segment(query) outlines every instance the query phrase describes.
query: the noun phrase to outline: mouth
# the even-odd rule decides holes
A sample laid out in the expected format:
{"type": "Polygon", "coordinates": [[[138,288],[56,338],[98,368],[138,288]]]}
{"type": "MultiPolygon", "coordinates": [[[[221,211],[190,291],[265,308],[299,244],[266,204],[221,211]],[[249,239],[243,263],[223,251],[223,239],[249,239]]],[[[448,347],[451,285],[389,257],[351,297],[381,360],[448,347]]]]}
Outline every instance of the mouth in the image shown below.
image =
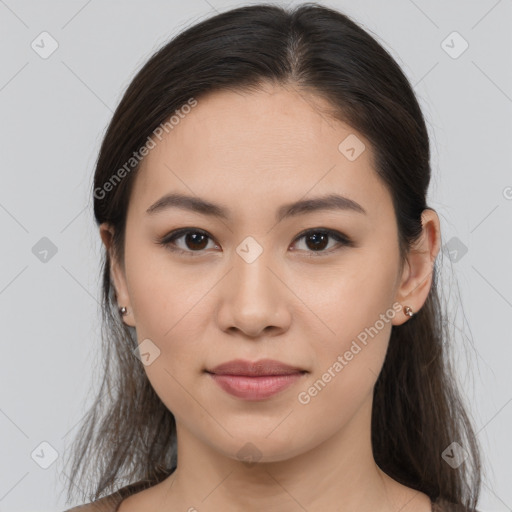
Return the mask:
{"type": "Polygon", "coordinates": [[[241,360],[235,360],[227,362],[205,371],[221,389],[233,396],[247,400],[263,400],[275,395],[301,380],[308,372],[298,367],[289,365],[278,361],[266,359],[253,362],[241,360]]]}
{"type": "Polygon", "coordinates": [[[280,361],[268,359],[264,359],[252,362],[240,359],[236,359],[216,366],[206,372],[218,375],[229,375],[253,377],[266,376],[276,376],[289,375],[307,372],[304,369],[284,363],[280,361]]]}

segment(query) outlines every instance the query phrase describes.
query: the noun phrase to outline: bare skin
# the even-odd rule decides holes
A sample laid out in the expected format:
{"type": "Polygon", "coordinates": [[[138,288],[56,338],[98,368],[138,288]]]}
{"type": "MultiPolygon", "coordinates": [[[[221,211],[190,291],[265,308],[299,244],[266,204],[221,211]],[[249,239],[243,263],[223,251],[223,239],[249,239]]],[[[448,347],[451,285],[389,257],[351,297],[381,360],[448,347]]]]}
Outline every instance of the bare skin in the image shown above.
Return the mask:
{"type": "MultiPolygon", "coordinates": [[[[432,282],[432,268],[440,246],[440,223],[435,211],[423,211],[423,236],[409,253],[406,265],[400,269],[397,226],[390,194],[375,174],[370,142],[348,126],[324,115],[322,99],[293,90],[268,86],[260,93],[217,92],[199,100],[197,106],[148,154],[134,184],[127,217],[124,269],[115,259],[111,269],[119,305],[129,309],[123,320],[136,329],[139,343],[148,338],[160,349],[160,356],[144,369],[155,391],[176,418],[178,437],[178,468],[160,484],[124,499],[119,511],[289,511],[430,512],[429,496],[395,482],[376,465],[371,448],[372,391],[385,358],[392,326],[409,320],[401,309],[392,316],[393,304],[409,305],[415,313],[425,304],[432,282]],[[249,401],[227,394],[204,370],[236,358],[254,361],[265,357],[278,360],[308,371],[297,383],[266,400],[249,401]],[[276,222],[275,213],[283,204],[333,193],[343,195],[362,205],[367,214],[349,210],[314,211],[276,222]],[[232,218],[224,220],[172,207],[149,215],[148,207],[170,191],[197,196],[230,209],[232,218]],[[389,318],[348,363],[333,376],[332,366],[364,329],[375,325],[381,314],[389,318]],[[173,244],[189,254],[174,253],[154,240],[183,227],[208,233],[199,250],[200,238],[179,238],[173,244]],[[296,238],[307,228],[317,233],[320,227],[346,234],[356,245],[342,245],[330,236],[319,253],[309,237],[296,238]],[[339,143],[354,133],[367,147],[353,162],[338,150],[339,143]],[[237,247],[250,235],[264,251],[250,264],[237,253],[237,247]],[[249,465],[236,455],[248,442],[257,447],[257,464],[249,465]],[[331,368],[331,379],[315,396],[307,395],[307,390],[331,368]],[[299,393],[310,398],[308,403],[299,402],[299,393]]],[[[111,228],[104,223],[99,230],[106,247],[111,248],[111,228]]]]}

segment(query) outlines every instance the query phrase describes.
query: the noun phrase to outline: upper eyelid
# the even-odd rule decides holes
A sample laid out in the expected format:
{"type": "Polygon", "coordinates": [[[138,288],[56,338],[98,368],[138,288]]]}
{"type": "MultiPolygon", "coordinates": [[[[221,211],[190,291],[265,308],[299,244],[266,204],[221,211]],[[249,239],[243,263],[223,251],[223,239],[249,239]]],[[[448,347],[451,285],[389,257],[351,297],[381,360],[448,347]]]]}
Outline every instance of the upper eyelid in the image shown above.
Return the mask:
{"type": "MultiPolygon", "coordinates": [[[[163,240],[170,239],[175,239],[179,238],[184,235],[190,233],[199,233],[205,235],[214,241],[216,239],[207,231],[203,229],[199,228],[179,228],[169,232],[160,238],[163,240]]],[[[316,227],[318,228],[312,227],[314,228],[306,228],[297,234],[294,239],[295,240],[311,232],[324,232],[331,235],[336,235],[349,240],[350,238],[342,232],[335,229],[330,228],[316,227]]]]}
{"type": "MultiPolygon", "coordinates": [[[[293,244],[311,232],[322,232],[335,239],[338,238],[337,243],[345,243],[345,245],[355,245],[352,239],[342,232],[335,229],[320,227],[314,227],[310,228],[306,228],[297,234],[293,240],[293,244]]],[[[200,228],[188,227],[186,228],[179,228],[171,231],[159,239],[159,242],[163,245],[171,245],[171,243],[189,233],[199,233],[206,236],[217,245],[220,245],[211,234],[200,228]]],[[[205,250],[198,251],[184,250],[176,246],[176,250],[185,252],[201,254],[205,250]]],[[[318,251],[318,254],[325,253],[329,253],[329,251],[318,251]]]]}

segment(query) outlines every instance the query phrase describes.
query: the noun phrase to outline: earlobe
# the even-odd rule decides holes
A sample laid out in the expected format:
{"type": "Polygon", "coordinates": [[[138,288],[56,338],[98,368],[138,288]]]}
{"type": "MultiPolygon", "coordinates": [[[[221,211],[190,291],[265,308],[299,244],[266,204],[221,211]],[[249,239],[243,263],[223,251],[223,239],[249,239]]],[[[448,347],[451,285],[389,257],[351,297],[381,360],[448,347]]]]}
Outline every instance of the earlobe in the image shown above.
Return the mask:
{"type": "Polygon", "coordinates": [[[100,224],[100,235],[106,249],[108,257],[107,261],[110,266],[110,276],[111,286],[113,287],[119,313],[125,323],[130,326],[135,327],[133,320],[133,316],[131,308],[124,274],[120,267],[116,257],[112,242],[114,232],[112,227],[107,223],[100,224]]]}
{"type": "Polygon", "coordinates": [[[422,224],[423,228],[421,236],[414,245],[410,248],[402,276],[402,281],[397,291],[396,299],[399,303],[404,305],[403,309],[403,313],[393,320],[393,325],[400,325],[407,321],[408,316],[404,302],[414,314],[419,311],[425,302],[431,289],[435,262],[440,246],[440,228],[438,215],[433,209],[425,209],[422,213],[422,224]]]}

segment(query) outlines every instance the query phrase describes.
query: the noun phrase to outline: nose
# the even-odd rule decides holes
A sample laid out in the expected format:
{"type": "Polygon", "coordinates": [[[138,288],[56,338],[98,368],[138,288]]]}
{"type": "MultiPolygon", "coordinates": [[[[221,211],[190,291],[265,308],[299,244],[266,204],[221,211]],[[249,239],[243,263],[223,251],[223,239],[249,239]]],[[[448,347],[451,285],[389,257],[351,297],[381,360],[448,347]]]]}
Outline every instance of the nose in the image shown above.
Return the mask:
{"type": "Polygon", "coordinates": [[[278,271],[270,260],[270,251],[265,251],[253,261],[249,262],[237,254],[233,258],[233,267],[220,284],[219,304],[217,310],[217,320],[220,328],[226,332],[233,331],[238,331],[251,338],[258,338],[265,335],[277,335],[289,329],[291,314],[289,309],[290,305],[290,299],[293,295],[287,287],[278,271]]]}

